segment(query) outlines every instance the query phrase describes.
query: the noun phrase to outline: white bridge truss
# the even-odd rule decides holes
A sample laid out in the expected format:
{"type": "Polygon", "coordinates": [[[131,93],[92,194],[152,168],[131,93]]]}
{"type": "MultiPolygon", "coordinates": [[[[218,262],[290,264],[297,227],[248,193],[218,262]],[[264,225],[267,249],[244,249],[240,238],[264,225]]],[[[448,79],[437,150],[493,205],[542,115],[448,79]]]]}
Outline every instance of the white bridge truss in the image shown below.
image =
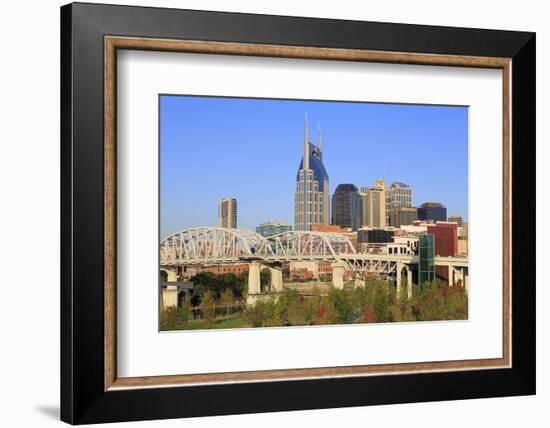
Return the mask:
{"type": "Polygon", "coordinates": [[[212,227],[202,227],[183,230],[172,235],[163,240],[160,245],[160,265],[164,266],[219,264],[235,263],[245,259],[264,256],[268,254],[261,255],[257,250],[261,247],[265,252],[265,238],[258,234],[246,230],[212,227]]]}
{"type": "MultiPolygon", "coordinates": [[[[198,227],[184,230],[171,235],[160,243],[160,267],[171,267],[201,265],[214,265],[255,262],[270,264],[297,261],[322,261],[337,262],[347,270],[361,274],[368,272],[386,274],[396,273],[397,267],[418,263],[417,255],[397,255],[357,253],[350,240],[346,235],[338,233],[305,231],[289,231],[266,238],[256,233],[246,230],[215,227],[198,227]]],[[[460,257],[435,257],[435,264],[441,266],[468,267],[467,259],[460,257]]]]}
{"type": "Polygon", "coordinates": [[[256,233],[247,230],[212,227],[203,227],[184,230],[171,235],[162,241],[160,245],[160,266],[224,264],[260,260],[275,262],[306,260],[335,260],[343,255],[356,253],[351,241],[344,235],[338,233],[297,231],[293,232],[286,232],[266,238],[256,233]]]}
{"type": "Polygon", "coordinates": [[[355,254],[356,252],[349,238],[343,234],[326,232],[298,231],[288,231],[265,239],[260,249],[260,254],[264,255],[266,260],[283,261],[322,260],[332,261],[337,259],[343,255],[355,254]]]}
{"type": "Polygon", "coordinates": [[[355,272],[357,274],[377,273],[380,274],[395,274],[397,269],[398,264],[408,265],[413,262],[415,256],[402,256],[394,255],[396,256],[382,254],[378,255],[374,254],[362,254],[357,257],[344,257],[340,259],[344,264],[346,270],[355,272]]]}

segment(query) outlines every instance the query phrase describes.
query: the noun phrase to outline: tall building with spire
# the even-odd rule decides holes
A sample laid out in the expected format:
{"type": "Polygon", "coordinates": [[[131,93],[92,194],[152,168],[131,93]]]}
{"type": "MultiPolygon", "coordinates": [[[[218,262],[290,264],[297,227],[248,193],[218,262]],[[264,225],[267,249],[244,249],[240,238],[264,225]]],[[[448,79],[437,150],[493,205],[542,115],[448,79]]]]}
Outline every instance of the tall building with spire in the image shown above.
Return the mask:
{"type": "Polygon", "coordinates": [[[295,230],[300,231],[308,231],[312,229],[312,225],[317,224],[328,225],[330,222],[330,211],[329,178],[322,160],[322,145],[320,127],[318,133],[318,140],[316,145],[311,143],[308,136],[308,124],[306,115],[304,129],[303,154],[296,179],[296,187],[294,205],[294,220],[295,230]]]}

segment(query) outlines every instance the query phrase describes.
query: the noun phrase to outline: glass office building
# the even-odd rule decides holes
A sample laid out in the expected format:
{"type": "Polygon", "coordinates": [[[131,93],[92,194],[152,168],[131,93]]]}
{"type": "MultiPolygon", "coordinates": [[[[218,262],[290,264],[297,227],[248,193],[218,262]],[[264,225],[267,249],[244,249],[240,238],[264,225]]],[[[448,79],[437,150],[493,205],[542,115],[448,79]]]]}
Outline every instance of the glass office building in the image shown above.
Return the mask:
{"type": "Polygon", "coordinates": [[[435,236],[428,234],[419,234],[418,253],[418,282],[421,286],[426,283],[431,283],[435,278],[435,264],[434,260],[435,254],[435,236]]]}
{"type": "Polygon", "coordinates": [[[350,228],[355,231],[360,227],[360,202],[358,190],[356,186],[352,184],[340,184],[337,187],[332,197],[332,224],[337,225],[343,228],[350,228]]]}
{"type": "Polygon", "coordinates": [[[256,233],[260,234],[261,236],[268,237],[278,234],[291,231],[293,227],[283,222],[265,222],[260,224],[260,225],[256,227],[256,233]]]}
{"type": "Polygon", "coordinates": [[[444,222],[447,221],[447,208],[440,203],[436,202],[426,202],[421,205],[418,209],[418,219],[427,221],[432,222],[440,221],[444,222]]]}

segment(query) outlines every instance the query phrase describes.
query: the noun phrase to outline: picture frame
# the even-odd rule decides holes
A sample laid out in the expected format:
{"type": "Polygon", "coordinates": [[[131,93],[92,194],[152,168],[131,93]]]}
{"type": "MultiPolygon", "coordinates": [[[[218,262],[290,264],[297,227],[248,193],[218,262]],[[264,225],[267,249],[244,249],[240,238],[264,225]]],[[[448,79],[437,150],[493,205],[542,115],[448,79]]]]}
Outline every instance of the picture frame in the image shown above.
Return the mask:
{"type": "Polygon", "coordinates": [[[535,394],[535,33],[304,18],[75,3],[61,7],[61,412],[62,421],[77,424],[338,407],[535,394]],[[427,362],[406,364],[275,370],[249,372],[119,378],[116,369],[117,328],[116,283],[117,261],[117,157],[116,146],[117,118],[117,50],[134,50],[402,64],[435,65],[501,69],[503,74],[503,322],[503,357],[497,360],[427,362]]]}

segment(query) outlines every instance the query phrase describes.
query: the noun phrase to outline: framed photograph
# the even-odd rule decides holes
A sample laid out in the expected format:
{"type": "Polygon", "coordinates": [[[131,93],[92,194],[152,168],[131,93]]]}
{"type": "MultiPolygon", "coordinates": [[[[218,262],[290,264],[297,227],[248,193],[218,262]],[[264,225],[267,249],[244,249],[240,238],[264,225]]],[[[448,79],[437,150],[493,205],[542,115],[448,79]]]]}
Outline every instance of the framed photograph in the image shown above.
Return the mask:
{"type": "Polygon", "coordinates": [[[61,149],[62,163],[61,419],[76,424],[535,394],[535,33],[75,3],[61,7],[61,149]]]}

